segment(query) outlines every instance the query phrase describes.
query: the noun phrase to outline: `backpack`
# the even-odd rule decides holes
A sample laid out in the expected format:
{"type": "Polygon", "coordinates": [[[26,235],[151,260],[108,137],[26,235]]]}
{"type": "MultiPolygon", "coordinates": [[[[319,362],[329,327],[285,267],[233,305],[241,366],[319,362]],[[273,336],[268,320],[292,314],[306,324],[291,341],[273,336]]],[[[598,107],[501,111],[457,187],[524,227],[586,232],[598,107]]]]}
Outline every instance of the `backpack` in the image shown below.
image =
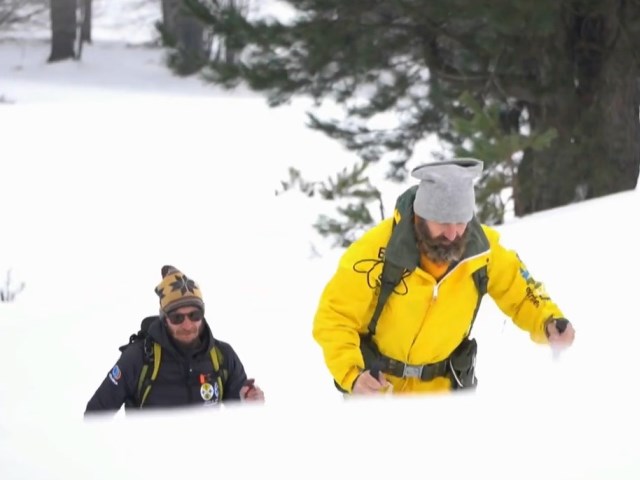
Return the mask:
{"type": "MultiPolygon", "coordinates": [[[[132,344],[143,340],[144,363],[137,383],[136,394],[136,400],[140,409],[143,406],[159,371],[162,354],[162,349],[159,343],[153,341],[148,335],[148,328],[159,316],[148,316],[143,319],[139,331],[131,335],[127,344],[118,348],[122,352],[132,344]]],[[[223,363],[223,355],[217,344],[209,351],[212,362],[220,397],[223,398],[223,386],[228,376],[228,371],[220,368],[223,363]]]]}

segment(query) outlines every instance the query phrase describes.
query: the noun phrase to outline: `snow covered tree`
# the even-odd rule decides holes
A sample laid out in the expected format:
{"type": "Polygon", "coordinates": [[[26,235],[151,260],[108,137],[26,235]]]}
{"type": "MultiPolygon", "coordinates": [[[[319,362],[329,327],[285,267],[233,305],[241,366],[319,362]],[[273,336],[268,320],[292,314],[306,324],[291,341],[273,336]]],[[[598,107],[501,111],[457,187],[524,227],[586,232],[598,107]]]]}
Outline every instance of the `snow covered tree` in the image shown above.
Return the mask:
{"type": "Polygon", "coordinates": [[[289,0],[285,2],[297,14],[287,21],[243,17],[217,0],[185,0],[200,5],[199,15],[222,37],[243,49],[236,62],[212,62],[210,81],[231,87],[241,83],[264,93],[272,106],[282,105],[294,96],[310,96],[320,104],[331,100],[344,108],[344,118],[323,118],[311,112],[309,126],[322,131],[358,154],[365,165],[382,160],[388,161],[388,180],[404,181],[416,143],[434,133],[451,149],[442,156],[450,156],[483,133],[461,129],[460,117],[470,122],[474,115],[460,99],[467,91],[482,109],[493,109],[500,114],[499,130],[484,142],[506,141],[513,133],[520,135],[522,151],[512,157],[495,159],[490,148],[475,151],[485,161],[513,162],[509,168],[519,187],[514,192],[517,216],[635,188],[640,170],[640,90],[637,83],[640,64],[635,45],[640,44],[640,3],[605,0],[499,0],[489,3],[470,0],[401,0],[390,2],[374,0],[289,0]]]}

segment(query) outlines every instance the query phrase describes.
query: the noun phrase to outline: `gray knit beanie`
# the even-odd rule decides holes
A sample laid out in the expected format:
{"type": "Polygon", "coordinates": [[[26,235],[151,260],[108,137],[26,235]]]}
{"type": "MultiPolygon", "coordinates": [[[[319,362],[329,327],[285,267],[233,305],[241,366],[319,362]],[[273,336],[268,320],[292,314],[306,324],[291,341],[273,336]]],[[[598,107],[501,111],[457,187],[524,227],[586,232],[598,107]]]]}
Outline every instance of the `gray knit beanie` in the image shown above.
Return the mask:
{"type": "Polygon", "coordinates": [[[475,203],[474,180],[481,174],[483,167],[483,162],[470,158],[459,158],[449,161],[437,162],[421,165],[412,170],[411,175],[420,181],[414,202],[414,210],[415,214],[425,219],[440,223],[468,223],[473,217],[475,210],[475,203]]]}

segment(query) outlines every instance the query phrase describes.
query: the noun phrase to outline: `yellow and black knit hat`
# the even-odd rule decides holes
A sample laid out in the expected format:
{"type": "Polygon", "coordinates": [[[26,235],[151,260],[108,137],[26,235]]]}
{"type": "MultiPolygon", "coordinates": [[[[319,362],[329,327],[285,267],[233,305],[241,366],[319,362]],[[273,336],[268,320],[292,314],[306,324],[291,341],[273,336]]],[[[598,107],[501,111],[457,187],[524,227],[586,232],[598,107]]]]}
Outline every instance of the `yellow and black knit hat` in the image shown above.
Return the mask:
{"type": "Polygon", "coordinates": [[[202,297],[201,291],[196,283],[174,267],[170,265],[166,265],[161,268],[162,280],[154,290],[159,297],[160,305],[160,312],[166,314],[178,308],[186,306],[193,306],[199,308],[204,312],[204,303],[202,297]]]}

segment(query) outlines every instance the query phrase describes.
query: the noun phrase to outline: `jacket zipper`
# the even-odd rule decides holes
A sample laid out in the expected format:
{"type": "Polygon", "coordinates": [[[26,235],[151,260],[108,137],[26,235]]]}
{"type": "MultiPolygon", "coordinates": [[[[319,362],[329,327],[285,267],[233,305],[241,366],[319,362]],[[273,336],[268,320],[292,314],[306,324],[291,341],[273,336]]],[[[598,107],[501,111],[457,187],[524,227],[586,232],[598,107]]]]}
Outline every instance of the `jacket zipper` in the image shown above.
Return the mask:
{"type": "Polygon", "coordinates": [[[431,303],[435,303],[437,299],[439,292],[439,288],[445,279],[461,265],[467,262],[483,255],[487,252],[485,251],[478,254],[464,259],[456,265],[453,269],[446,273],[444,277],[443,277],[435,284],[432,297],[431,303]]]}
{"type": "MultiPolygon", "coordinates": [[[[439,292],[439,288],[443,281],[453,272],[461,265],[482,255],[486,254],[487,250],[478,254],[464,259],[460,262],[434,285],[433,293],[432,298],[429,304],[430,306],[434,304],[437,300],[439,292]]],[[[414,347],[419,331],[414,337],[410,347],[409,351],[414,347]]],[[[422,324],[423,326],[430,309],[428,307],[423,319],[422,324]]]]}

